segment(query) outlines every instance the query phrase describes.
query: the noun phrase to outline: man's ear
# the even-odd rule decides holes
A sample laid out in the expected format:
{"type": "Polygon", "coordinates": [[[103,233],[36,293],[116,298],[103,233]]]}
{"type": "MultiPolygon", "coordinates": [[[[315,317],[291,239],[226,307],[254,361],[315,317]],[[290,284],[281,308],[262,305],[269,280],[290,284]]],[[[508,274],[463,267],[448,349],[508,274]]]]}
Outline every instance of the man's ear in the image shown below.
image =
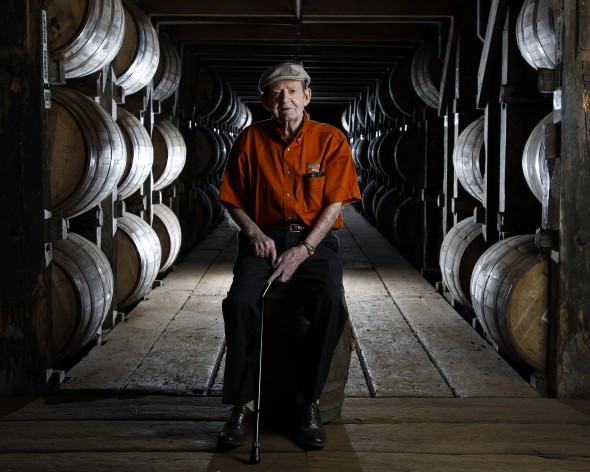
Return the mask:
{"type": "Polygon", "coordinates": [[[310,88],[308,88],[304,90],[304,106],[306,106],[310,103],[312,92],[310,88]]]}

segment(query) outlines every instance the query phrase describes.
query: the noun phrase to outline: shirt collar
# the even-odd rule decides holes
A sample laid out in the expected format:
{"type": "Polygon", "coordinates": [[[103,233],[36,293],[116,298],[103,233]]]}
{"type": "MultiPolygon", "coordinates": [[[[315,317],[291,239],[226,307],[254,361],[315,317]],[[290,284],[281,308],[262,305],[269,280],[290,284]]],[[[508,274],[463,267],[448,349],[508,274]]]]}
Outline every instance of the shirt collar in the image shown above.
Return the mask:
{"type": "MultiPolygon", "coordinates": [[[[300,138],[302,135],[309,119],[306,111],[304,109],[302,122],[300,128],[298,132],[295,136],[293,140],[294,141],[300,138]]],[[[282,138],[282,130],[272,119],[272,123],[275,125],[275,129],[278,136],[282,138]]]]}

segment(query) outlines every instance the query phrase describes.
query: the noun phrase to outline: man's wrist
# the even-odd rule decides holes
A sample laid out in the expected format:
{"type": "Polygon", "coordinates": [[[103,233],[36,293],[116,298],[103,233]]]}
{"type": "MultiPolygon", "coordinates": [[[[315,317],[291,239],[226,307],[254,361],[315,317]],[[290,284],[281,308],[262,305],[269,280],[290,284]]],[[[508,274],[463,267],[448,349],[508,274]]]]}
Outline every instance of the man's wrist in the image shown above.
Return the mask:
{"type": "Polygon", "coordinates": [[[310,256],[314,255],[316,249],[315,248],[315,247],[305,240],[303,240],[300,244],[300,245],[305,247],[309,255],[310,256]]]}

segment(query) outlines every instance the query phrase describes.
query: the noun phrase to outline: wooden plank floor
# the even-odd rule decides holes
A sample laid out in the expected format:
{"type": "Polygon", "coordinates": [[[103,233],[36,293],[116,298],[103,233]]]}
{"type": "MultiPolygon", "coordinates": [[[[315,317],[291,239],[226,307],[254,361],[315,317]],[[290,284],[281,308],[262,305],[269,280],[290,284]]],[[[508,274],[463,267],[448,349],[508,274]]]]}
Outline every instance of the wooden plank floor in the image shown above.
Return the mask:
{"type": "MultiPolygon", "coordinates": [[[[295,446],[285,428],[263,425],[261,437],[261,463],[253,470],[266,471],[344,472],[361,471],[387,472],[392,471],[590,471],[590,416],[582,410],[590,405],[588,401],[568,402],[538,398],[346,398],[341,418],[327,426],[327,445],[323,451],[307,452],[295,446]]],[[[3,471],[141,471],[243,471],[247,468],[251,441],[235,451],[221,452],[215,450],[216,433],[228,412],[216,397],[147,395],[91,396],[61,394],[34,400],[0,420],[0,466],[3,471]]]]}
{"type": "MultiPolygon", "coordinates": [[[[264,424],[262,435],[262,463],[255,468],[261,471],[465,471],[590,471],[590,401],[560,401],[542,398],[525,382],[367,222],[350,207],[345,208],[345,228],[340,232],[346,296],[358,348],[352,358],[342,417],[327,426],[327,448],[317,452],[304,452],[293,443],[285,425],[264,424]]],[[[103,342],[66,373],[66,381],[57,394],[36,399],[8,398],[0,408],[0,471],[126,471],[246,471],[250,443],[232,452],[215,451],[216,434],[229,411],[220,401],[225,343],[220,305],[231,281],[231,269],[235,253],[235,231],[223,223],[187,257],[124,320],[103,336],[103,342]]]]}

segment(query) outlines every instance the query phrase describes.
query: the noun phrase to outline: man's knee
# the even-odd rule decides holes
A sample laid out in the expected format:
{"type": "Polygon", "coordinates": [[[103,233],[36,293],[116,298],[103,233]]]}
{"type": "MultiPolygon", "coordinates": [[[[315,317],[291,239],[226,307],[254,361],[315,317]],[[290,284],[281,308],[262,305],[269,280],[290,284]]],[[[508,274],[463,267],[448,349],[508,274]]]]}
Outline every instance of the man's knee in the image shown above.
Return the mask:
{"type": "Polygon", "coordinates": [[[256,300],[249,297],[241,296],[239,292],[230,291],[222,302],[222,310],[225,323],[228,324],[244,323],[248,320],[256,319],[256,314],[258,311],[258,305],[256,300]]]}

